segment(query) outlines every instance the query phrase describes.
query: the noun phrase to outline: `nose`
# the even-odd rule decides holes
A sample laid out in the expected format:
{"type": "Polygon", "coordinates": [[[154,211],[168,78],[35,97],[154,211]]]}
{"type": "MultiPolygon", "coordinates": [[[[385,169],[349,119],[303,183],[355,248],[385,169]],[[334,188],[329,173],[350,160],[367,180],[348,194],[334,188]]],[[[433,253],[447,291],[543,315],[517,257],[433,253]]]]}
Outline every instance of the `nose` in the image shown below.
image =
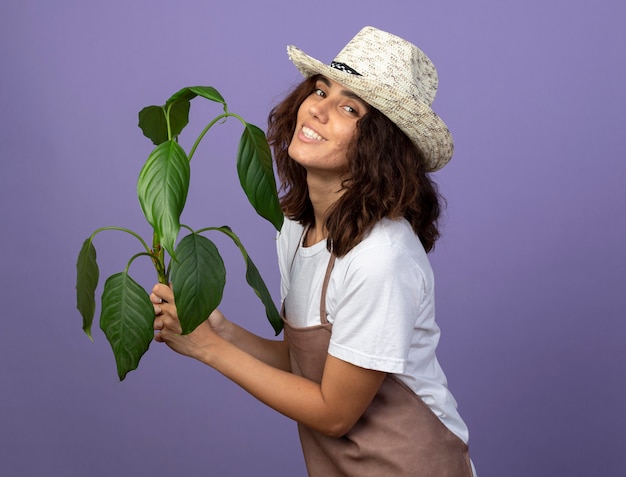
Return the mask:
{"type": "Polygon", "coordinates": [[[327,101],[315,101],[310,104],[309,109],[309,114],[313,117],[317,119],[324,124],[328,120],[327,101]]]}

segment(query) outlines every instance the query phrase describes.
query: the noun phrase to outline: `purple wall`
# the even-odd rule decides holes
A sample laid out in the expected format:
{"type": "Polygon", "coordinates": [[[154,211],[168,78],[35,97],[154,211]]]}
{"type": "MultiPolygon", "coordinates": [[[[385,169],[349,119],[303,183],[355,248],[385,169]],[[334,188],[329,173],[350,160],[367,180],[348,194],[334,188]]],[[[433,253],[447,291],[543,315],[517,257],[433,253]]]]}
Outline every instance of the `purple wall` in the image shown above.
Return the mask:
{"type": "MultiPolygon", "coordinates": [[[[119,384],[110,347],[96,325],[93,344],[83,335],[74,297],[75,259],[83,239],[101,225],[127,226],[149,237],[135,195],[135,178],[151,147],[136,126],[136,113],[147,104],[160,104],[181,86],[212,84],[226,97],[231,109],[263,128],[269,107],[299,78],[284,51],[290,42],[326,62],[363,26],[370,24],[406,37],[421,46],[439,66],[440,90],[434,107],[454,132],[457,149],[452,163],[435,176],[448,202],[443,238],[432,257],[438,280],[438,314],[443,333],[440,357],[470,430],[472,454],[481,476],[621,476],[626,416],[620,397],[626,390],[626,252],[626,167],[623,149],[626,75],[623,1],[412,1],[296,2],[286,0],[210,2],[4,0],[0,9],[0,132],[1,145],[0,200],[3,311],[0,329],[0,456],[2,475],[71,477],[125,475],[302,476],[304,471],[294,424],[261,405],[213,371],[154,344],[137,370],[119,384]]],[[[233,160],[240,124],[230,121],[212,131],[194,159],[192,190],[183,220],[194,227],[229,224],[239,233],[277,298],[278,286],[272,227],[255,217],[238,187],[233,160]]],[[[272,335],[258,302],[241,277],[240,259],[226,241],[222,244],[230,278],[222,310],[233,319],[267,336],[272,335]]],[[[132,239],[111,232],[96,239],[103,278],[122,269],[137,247],[132,239]]],[[[148,288],[155,279],[147,264],[135,263],[130,271],[148,288]]],[[[195,128],[218,110],[200,103],[192,106],[195,128]]]]}

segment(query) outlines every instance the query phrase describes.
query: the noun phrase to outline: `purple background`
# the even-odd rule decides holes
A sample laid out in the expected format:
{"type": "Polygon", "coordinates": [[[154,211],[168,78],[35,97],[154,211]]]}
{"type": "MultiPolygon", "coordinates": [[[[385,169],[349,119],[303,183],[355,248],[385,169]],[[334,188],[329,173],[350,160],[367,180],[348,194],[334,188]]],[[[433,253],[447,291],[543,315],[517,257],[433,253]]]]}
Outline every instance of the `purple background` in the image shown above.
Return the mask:
{"type": "MultiPolygon", "coordinates": [[[[0,459],[3,476],[219,475],[301,476],[305,473],[294,424],[257,402],[218,374],[155,343],[123,384],[117,381],[112,351],[96,323],[93,344],[83,334],[74,295],[75,261],[82,241],[100,225],[126,226],[150,238],[136,199],[135,179],[152,146],[136,126],[138,110],[149,104],[160,104],[179,88],[196,84],[213,85],[225,96],[231,110],[264,129],[268,110],[299,77],[284,50],[290,42],[326,62],[364,25],[373,25],[400,35],[421,46],[439,67],[440,86],[435,108],[452,129],[456,142],[455,158],[436,178],[448,202],[443,238],[431,258],[437,275],[438,317],[443,334],[439,355],[470,431],[473,458],[481,476],[623,476],[625,363],[626,257],[624,119],[626,108],[624,1],[368,1],[154,1],[4,0],[0,9],[0,135],[2,162],[0,184],[2,324],[0,328],[0,459]]],[[[233,160],[241,125],[232,119],[209,132],[192,163],[192,188],[183,221],[195,227],[229,224],[240,234],[277,300],[279,287],[271,226],[255,216],[238,187],[233,160]]],[[[272,334],[258,301],[243,280],[241,260],[233,246],[216,237],[230,274],[222,310],[230,317],[267,337],[272,334]]],[[[102,282],[139,250],[134,239],[111,231],[96,237],[102,282]]],[[[192,107],[192,125],[180,140],[188,151],[195,133],[220,110],[196,100],[192,107]]],[[[147,262],[136,261],[130,271],[147,288],[156,280],[147,262]]]]}

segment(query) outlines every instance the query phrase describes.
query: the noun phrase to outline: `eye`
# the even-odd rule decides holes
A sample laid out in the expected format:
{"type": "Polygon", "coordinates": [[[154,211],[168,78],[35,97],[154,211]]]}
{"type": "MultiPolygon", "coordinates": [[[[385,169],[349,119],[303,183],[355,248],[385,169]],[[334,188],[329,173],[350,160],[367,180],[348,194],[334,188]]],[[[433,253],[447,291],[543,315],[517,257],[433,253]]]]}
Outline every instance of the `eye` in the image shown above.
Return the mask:
{"type": "Polygon", "coordinates": [[[326,93],[320,88],[316,88],[314,91],[314,94],[321,97],[326,97],[326,93]]]}
{"type": "Polygon", "coordinates": [[[352,105],[345,104],[340,107],[345,111],[351,116],[360,117],[361,115],[361,108],[356,107],[352,105]]]}

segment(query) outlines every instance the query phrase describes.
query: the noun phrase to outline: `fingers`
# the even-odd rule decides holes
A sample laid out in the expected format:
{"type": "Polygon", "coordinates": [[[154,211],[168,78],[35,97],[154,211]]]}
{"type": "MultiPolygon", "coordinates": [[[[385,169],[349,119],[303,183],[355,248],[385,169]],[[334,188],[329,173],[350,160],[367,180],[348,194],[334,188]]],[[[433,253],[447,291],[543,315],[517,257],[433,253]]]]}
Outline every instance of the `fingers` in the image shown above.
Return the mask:
{"type": "Polygon", "coordinates": [[[160,304],[164,302],[170,303],[174,303],[174,297],[173,292],[171,288],[163,284],[159,283],[154,286],[151,293],[150,297],[151,301],[155,304],[160,304]]]}
{"type": "Polygon", "coordinates": [[[153,305],[155,316],[160,316],[163,312],[162,306],[159,306],[164,303],[161,298],[155,297],[154,295],[150,295],[150,298],[153,304],[153,305]]]}
{"type": "Polygon", "coordinates": [[[174,296],[171,288],[163,284],[159,283],[153,287],[152,293],[149,295],[154,308],[155,318],[153,325],[153,329],[157,332],[155,335],[155,341],[164,342],[169,334],[180,334],[182,330],[176,314],[176,307],[174,303],[174,296]]]}
{"type": "MultiPolygon", "coordinates": [[[[177,318],[173,316],[169,313],[160,312],[155,318],[153,325],[153,329],[157,332],[157,336],[162,339],[161,333],[169,333],[178,334],[182,333],[182,329],[179,322],[177,318]]],[[[161,339],[157,339],[157,341],[164,341],[161,339]]]]}
{"type": "Polygon", "coordinates": [[[174,297],[171,288],[159,283],[153,287],[152,292],[149,297],[154,306],[154,311],[156,316],[162,315],[163,311],[163,304],[174,303],[174,297]]]}
{"type": "Polygon", "coordinates": [[[162,343],[166,341],[162,335],[162,333],[167,330],[164,330],[165,326],[163,321],[157,317],[157,319],[155,319],[154,325],[154,329],[156,332],[154,336],[155,341],[162,343]]]}

